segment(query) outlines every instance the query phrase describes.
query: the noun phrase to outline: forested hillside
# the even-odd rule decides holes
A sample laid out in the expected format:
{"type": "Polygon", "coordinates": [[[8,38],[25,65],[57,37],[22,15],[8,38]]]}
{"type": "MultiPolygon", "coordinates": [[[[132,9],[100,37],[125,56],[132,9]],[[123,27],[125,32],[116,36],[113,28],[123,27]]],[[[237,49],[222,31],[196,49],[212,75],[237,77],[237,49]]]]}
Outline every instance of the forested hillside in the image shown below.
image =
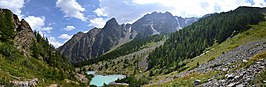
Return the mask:
{"type": "MultiPolygon", "coordinates": [[[[48,40],[36,32],[33,32],[28,23],[24,20],[19,21],[18,17],[9,10],[5,9],[0,9],[0,85],[9,86],[46,86],[50,84],[55,83],[62,85],[67,83],[63,80],[69,79],[67,80],[72,80],[78,82],[74,77],[75,73],[74,72],[74,67],[56,50],[53,46],[49,44],[48,40]]],[[[73,84],[70,81],[69,84],[73,84]]],[[[77,83],[73,85],[78,85],[77,83]]]]}
{"type": "Polygon", "coordinates": [[[139,39],[135,39],[127,43],[126,43],[119,47],[98,57],[93,59],[90,59],[86,61],[80,63],[75,66],[82,66],[91,64],[96,63],[100,61],[106,60],[110,60],[118,57],[132,53],[140,50],[144,48],[146,48],[149,43],[156,43],[163,40],[164,38],[165,40],[167,36],[166,34],[164,35],[155,35],[144,38],[139,39]]]}
{"type": "Polygon", "coordinates": [[[183,60],[195,57],[201,54],[205,51],[208,51],[205,49],[217,43],[220,43],[233,36],[241,32],[245,31],[249,28],[251,24],[256,24],[264,20],[264,15],[261,13],[259,8],[247,7],[240,7],[235,10],[232,11],[213,14],[205,18],[201,19],[197,22],[174,33],[170,35],[169,39],[167,39],[164,45],[158,48],[152,53],[149,56],[149,69],[158,69],[158,73],[164,73],[171,72],[177,69],[182,66],[186,65],[186,63],[182,62],[183,60]]]}

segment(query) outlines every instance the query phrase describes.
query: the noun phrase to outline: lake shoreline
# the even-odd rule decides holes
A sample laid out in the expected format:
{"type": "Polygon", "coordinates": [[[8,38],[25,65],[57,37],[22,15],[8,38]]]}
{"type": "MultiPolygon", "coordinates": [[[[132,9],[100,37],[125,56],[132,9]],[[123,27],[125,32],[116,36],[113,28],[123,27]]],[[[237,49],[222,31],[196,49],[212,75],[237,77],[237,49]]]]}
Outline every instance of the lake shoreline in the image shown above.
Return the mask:
{"type": "Polygon", "coordinates": [[[105,75],[98,74],[97,71],[87,71],[86,74],[90,74],[94,75],[94,76],[91,81],[90,84],[90,85],[103,86],[105,84],[120,85],[126,85],[126,83],[116,83],[114,82],[118,79],[121,79],[126,78],[126,75],[119,74],[105,75]]]}

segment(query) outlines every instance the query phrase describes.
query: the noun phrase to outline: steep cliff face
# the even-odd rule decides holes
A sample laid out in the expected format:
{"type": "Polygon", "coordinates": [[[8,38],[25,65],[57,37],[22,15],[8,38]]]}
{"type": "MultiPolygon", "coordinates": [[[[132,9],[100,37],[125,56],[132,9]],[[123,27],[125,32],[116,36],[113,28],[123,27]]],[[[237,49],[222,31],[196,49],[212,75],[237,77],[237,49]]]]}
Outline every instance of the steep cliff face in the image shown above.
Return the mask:
{"type": "Polygon", "coordinates": [[[76,80],[73,75],[75,75],[73,66],[50,44],[49,44],[48,40],[43,37],[37,32],[33,32],[29,24],[23,19],[20,21],[18,17],[9,10],[0,8],[0,67],[1,74],[0,77],[0,86],[39,86],[40,83],[42,87],[43,86],[51,83],[46,83],[49,82],[67,84],[63,82],[66,79],[76,80]]]}
{"type": "Polygon", "coordinates": [[[0,33],[2,34],[0,35],[8,35],[2,38],[11,37],[8,39],[14,39],[14,44],[20,52],[22,52],[25,56],[29,56],[30,48],[32,45],[32,43],[35,38],[34,34],[29,24],[23,19],[20,21],[17,15],[13,14],[10,10],[6,9],[0,9],[1,16],[1,20],[3,23],[1,22],[1,31],[4,31],[0,33]],[[11,20],[10,23],[4,20],[11,20]],[[5,27],[9,25],[7,24],[13,24],[8,27],[5,27]]]}
{"type": "Polygon", "coordinates": [[[125,36],[126,28],[125,28],[117,23],[117,21],[113,18],[107,22],[105,26],[101,31],[102,32],[98,32],[100,33],[96,35],[96,40],[92,48],[93,48],[92,55],[92,57],[95,57],[104,53],[111,49],[111,47],[112,47],[118,44],[120,39],[120,38],[124,38],[125,36]]]}
{"type": "MultiPolygon", "coordinates": [[[[95,37],[101,30],[102,29],[95,28],[93,29],[87,33],[83,34],[83,36],[75,43],[77,44],[73,44],[73,48],[69,49],[69,51],[63,51],[66,52],[71,52],[69,53],[63,53],[69,55],[70,55],[71,59],[70,59],[72,63],[77,61],[84,60],[89,57],[90,57],[92,51],[93,51],[92,47],[95,41],[95,37]],[[72,60],[72,57],[76,57],[74,58],[72,60]]],[[[68,58],[70,57],[68,56],[67,56],[68,58]]]]}
{"type": "Polygon", "coordinates": [[[146,15],[132,24],[132,30],[137,32],[136,38],[141,38],[156,34],[162,34],[176,31],[180,28],[178,28],[178,23],[177,21],[172,14],[168,12],[164,13],[160,13],[154,12],[150,14],[148,14],[146,15]]]}
{"type": "MultiPolygon", "coordinates": [[[[30,52],[30,49],[32,45],[33,40],[35,40],[36,39],[34,34],[29,24],[23,19],[20,22],[16,21],[15,23],[17,27],[16,28],[15,44],[16,47],[21,51],[23,51],[24,55],[29,56],[28,52],[30,52]]],[[[16,17],[13,19],[17,19],[17,16],[13,16],[16,17]]]]}
{"type": "Polygon", "coordinates": [[[177,16],[175,16],[175,17],[177,21],[179,26],[177,27],[180,29],[185,27],[189,25],[190,25],[200,19],[198,18],[193,17],[191,18],[184,18],[177,16]]]}
{"type": "Polygon", "coordinates": [[[66,56],[72,56],[69,54],[73,54],[72,53],[70,49],[74,49],[73,48],[78,41],[80,41],[80,40],[85,33],[81,32],[76,33],[78,34],[73,35],[73,36],[70,40],[65,43],[67,44],[65,44],[61,47],[57,49],[60,50],[66,50],[63,52],[60,53],[63,54],[66,56]]]}
{"type": "Polygon", "coordinates": [[[117,47],[125,43],[137,38],[145,38],[145,37],[157,34],[163,34],[177,31],[177,30],[189,25],[198,20],[197,18],[183,18],[179,17],[178,19],[170,13],[169,12],[163,13],[154,12],[150,14],[147,14],[132,24],[118,24],[115,18],[110,19],[102,29],[99,29],[95,28],[84,34],[75,35],[67,42],[62,46],[58,48],[59,51],[71,61],[69,62],[75,63],[73,64],[80,62],[93,58],[95,58],[105,53],[114,47],[117,47]]]}
{"type": "Polygon", "coordinates": [[[104,27],[105,28],[99,29],[100,28],[95,28],[91,30],[87,33],[77,34],[72,37],[67,43],[57,49],[64,55],[73,63],[81,62],[82,61],[92,58],[96,57],[108,51],[114,46],[116,45],[122,40],[126,37],[130,37],[129,36],[125,34],[127,34],[129,27],[125,25],[119,25],[116,20],[116,19],[112,18],[114,19],[109,20],[104,27]]]}

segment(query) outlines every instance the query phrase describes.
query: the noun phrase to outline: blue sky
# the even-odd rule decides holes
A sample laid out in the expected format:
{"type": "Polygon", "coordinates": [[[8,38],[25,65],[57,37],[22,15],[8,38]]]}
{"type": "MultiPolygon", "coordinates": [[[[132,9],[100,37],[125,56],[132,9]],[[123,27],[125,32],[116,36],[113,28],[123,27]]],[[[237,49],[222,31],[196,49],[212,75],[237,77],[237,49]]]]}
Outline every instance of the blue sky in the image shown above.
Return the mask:
{"type": "Polygon", "coordinates": [[[125,23],[131,23],[135,21],[144,15],[155,11],[159,12],[163,12],[167,11],[171,12],[174,16],[191,17],[200,17],[206,14],[210,13],[228,11],[232,10],[240,6],[247,6],[266,7],[266,0],[0,0],[0,8],[5,8],[9,9],[14,13],[18,15],[20,19],[24,19],[29,22],[33,30],[38,31],[48,38],[50,43],[56,47],[60,46],[72,37],[72,35],[78,32],[86,32],[95,27],[103,27],[106,21],[111,18],[115,17],[120,24],[125,23]]]}

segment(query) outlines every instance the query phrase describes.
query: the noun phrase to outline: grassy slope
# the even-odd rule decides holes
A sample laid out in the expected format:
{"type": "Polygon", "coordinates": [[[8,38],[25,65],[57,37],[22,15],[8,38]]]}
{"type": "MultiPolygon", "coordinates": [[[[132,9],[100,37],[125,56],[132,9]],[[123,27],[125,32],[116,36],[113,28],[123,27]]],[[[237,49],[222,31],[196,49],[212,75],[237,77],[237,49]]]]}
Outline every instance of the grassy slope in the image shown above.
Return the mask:
{"type": "MultiPolygon", "coordinates": [[[[197,65],[197,63],[202,64],[214,59],[215,58],[216,58],[224,52],[226,52],[235,48],[239,46],[240,45],[245,44],[249,42],[264,40],[266,39],[266,21],[265,21],[260,23],[257,25],[250,25],[252,26],[250,30],[244,32],[233,37],[228,39],[222,43],[220,44],[215,44],[214,46],[210,47],[208,52],[204,55],[199,56],[190,60],[185,60],[188,62],[186,66],[184,66],[186,69],[180,72],[188,71],[196,67],[197,65]]],[[[215,75],[215,72],[210,72],[209,75],[193,75],[187,76],[184,78],[178,78],[172,81],[164,83],[159,85],[157,84],[148,86],[168,86],[174,83],[181,84],[189,84],[193,83],[194,79],[199,78],[203,79],[204,82],[204,78],[201,77],[203,77],[207,78],[213,76],[211,75],[215,75]],[[191,79],[186,79],[189,78],[191,79]]],[[[152,81],[153,82],[157,82],[167,77],[180,73],[178,70],[167,75],[163,75],[159,76],[152,81]]],[[[184,86],[188,86],[190,85],[186,85],[184,86]]]]}
{"type": "MultiPolygon", "coordinates": [[[[0,84],[4,84],[7,85],[9,81],[15,81],[13,80],[24,81],[28,81],[34,78],[38,78],[39,81],[38,86],[46,86],[50,84],[57,83],[55,84],[65,85],[69,85],[72,83],[67,83],[63,80],[58,80],[50,79],[44,76],[48,73],[43,72],[45,71],[49,71],[53,72],[55,71],[59,71],[58,69],[52,68],[47,64],[42,61],[39,60],[34,58],[28,58],[22,57],[15,61],[11,61],[7,58],[0,55],[0,84]]],[[[77,84],[72,84],[75,85],[77,84]]]]}
{"type": "MultiPolygon", "coordinates": [[[[68,85],[75,86],[75,84],[69,83],[66,82],[65,79],[75,80],[71,73],[73,73],[71,65],[62,59],[64,57],[58,57],[59,54],[51,51],[52,52],[48,52],[47,53],[48,49],[56,50],[51,46],[50,46],[48,42],[44,42],[37,44],[41,47],[38,47],[40,52],[41,50],[42,52],[42,57],[46,57],[42,59],[34,58],[30,56],[26,56],[17,49],[14,45],[14,37],[12,36],[15,36],[13,18],[13,13],[9,10],[1,10],[0,15],[0,86],[4,85],[8,87],[12,84],[9,83],[12,81],[29,81],[33,79],[34,78],[38,78],[39,83],[36,84],[39,86],[46,86],[55,83],[59,85],[68,85]],[[51,53],[51,56],[46,56],[50,54],[48,53],[51,53]]],[[[41,38],[42,41],[45,38],[41,38]]],[[[30,50],[28,53],[32,53],[30,50]]],[[[73,82],[76,83],[77,81],[73,82]]]]}
{"type": "Polygon", "coordinates": [[[148,56],[148,54],[152,51],[157,47],[161,45],[166,41],[164,40],[157,43],[153,42],[152,43],[148,43],[143,47],[146,47],[136,52],[131,53],[127,55],[121,56],[115,59],[110,60],[106,60],[90,65],[84,67],[88,69],[92,69],[95,70],[99,73],[104,74],[111,74],[118,73],[128,75],[136,74],[140,72],[138,71],[143,71],[143,68],[138,64],[142,61],[140,60],[144,60],[144,58],[148,56]]]}

